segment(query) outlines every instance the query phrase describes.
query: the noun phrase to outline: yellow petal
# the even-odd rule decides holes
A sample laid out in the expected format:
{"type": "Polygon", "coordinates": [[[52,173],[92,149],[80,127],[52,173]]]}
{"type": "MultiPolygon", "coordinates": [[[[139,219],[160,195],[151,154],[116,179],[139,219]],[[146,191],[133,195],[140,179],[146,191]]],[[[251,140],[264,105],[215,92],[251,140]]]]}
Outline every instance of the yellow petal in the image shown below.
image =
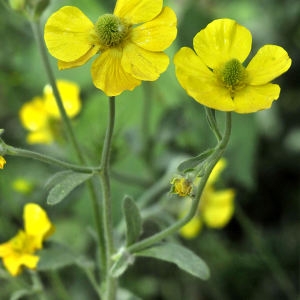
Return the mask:
{"type": "Polygon", "coordinates": [[[214,184],[218,179],[221,173],[224,169],[226,166],[226,160],[223,158],[221,158],[217,163],[213,169],[208,179],[208,184],[214,184]]]}
{"type": "Polygon", "coordinates": [[[45,25],[45,29],[44,36],[47,48],[52,55],[59,60],[67,62],[75,61],[85,55],[93,46],[90,38],[90,34],[94,27],[94,25],[78,8],[71,6],[64,6],[50,16],[45,25]]]}
{"type": "Polygon", "coordinates": [[[6,164],[6,161],[3,156],[0,156],[0,169],[3,169],[5,164],[6,164]]]}
{"type": "Polygon", "coordinates": [[[26,140],[28,144],[50,144],[53,142],[54,138],[51,130],[49,129],[51,128],[46,127],[46,128],[31,132],[27,134],[26,140]]]}
{"type": "Polygon", "coordinates": [[[183,46],[176,54],[174,58],[175,68],[177,78],[182,87],[186,90],[187,94],[194,98],[198,102],[206,106],[216,109],[226,111],[232,111],[234,108],[234,104],[231,98],[228,90],[219,84],[217,78],[214,73],[209,70],[204,64],[202,60],[198,57],[192,49],[183,46]]]}
{"type": "Polygon", "coordinates": [[[80,66],[84,64],[94,56],[99,50],[99,46],[94,46],[90,49],[89,49],[87,53],[81,57],[74,61],[68,62],[62,61],[58,61],[58,69],[61,70],[67,69],[80,66]]]}
{"type": "Polygon", "coordinates": [[[191,239],[196,237],[200,232],[202,228],[202,222],[199,216],[196,216],[190,220],[187,224],[180,229],[180,233],[184,238],[191,239]]]}
{"type": "Polygon", "coordinates": [[[255,86],[248,86],[236,93],[234,100],[235,106],[235,112],[242,113],[250,113],[269,108],[271,107],[273,101],[279,99],[280,89],[279,85],[273,84],[265,84],[267,85],[255,86]]]}
{"type": "Polygon", "coordinates": [[[126,19],[124,20],[131,24],[136,24],[146,22],[151,20],[157,16],[162,10],[163,0],[154,0],[156,1],[150,0],[118,0],[115,7],[114,11],[114,15],[126,19]]]}
{"type": "Polygon", "coordinates": [[[153,81],[158,79],[159,75],[166,70],[169,63],[169,58],[165,53],[161,52],[152,52],[144,49],[135,45],[135,44],[130,43],[124,48],[121,63],[125,71],[129,73],[134,77],[141,80],[153,81]]]}
{"type": "Polygon", "coordinates": [[[9,240],[8,242],[7,242],[0,244],[0,256],[1,258],[4,257],[11,255],[12,251],[11,245],[9,240]]]}
{"type": "Polygon", "coordinates": [[[134,43],[143,48],[147,50],[154,51],[162,51],[169,47],[173,41],[176,37],[177,33],[177,29],[176,27],[177,23],[177,19],[175,14],[172,9],[168,7],[164,7],[162,11],[156,18],[151,21],[145,23],[132,29],[131,38],[134,43]]]}
{"type": "Polygon", "coordinates": [[[224,190],[211,193],[209,199],[206,199],[205,207],[202,212],[202,217],[204,222],[208,227],[215,228],[221,228],[225,226],[230,220],[233,214],[234,210],[234,202],[233,202],[235,194],[233,190],[229,189],[224,190]]]}
{"type": "Polygon", "coordinates": [[[53,232],[54,228],[47,215],[45,211],[38,205],[34,203],[29,203],[25,205],[23,219],[24,217],[24,226],[26,234],[31,236],[35,238],[36,240],[36,245],[34,245],[36,249],[40,249],[42,246],[42,241],[47,237],[53,232]]]}
{"type": "Polygon", "coordinates": [[[39,259],[39,257],[34,255],[26,254],[21,254],[17,255],[14,255],[3,258],[3,263],[5,267],[12,276],[16,276],[20,274],[23,265],[31,269],[35,269],[38,263],[39,259]]]}
{"type": "Polygon", "coordinates": [[[250,85],[263,85],[271,81],[279,76],[285,72],[290,68],[291,64],[291,60],[288,55],[288,54],[282,47],[274,45],[266,45],[259,49],[257,53],[250,62],[246,68],[248,77],[248,81],[250,85]]]}
{"type": "Polygon", "coordinates": [[[25,103],[21,108],[19,112],[19,116],[22,124],[25,128],[31,131],[33,131],[38,130],[47,126],[48,120],[48,115],[45,109],[45,108],[43,100],[39,97],[35,97],[34,99],[29,102],[25,103]]]}
{"type": "MultiPolygon", "coordinates": [[[[78,85],[72,82],[64,80],[57,80],[57,87],[59,91],[65,109],[68,116],[71,118],[77,115],[81,109],[81,102],[79,96],[80,91],[78,85]]],[[[50,116],[57,119],[60,119],[60,115],[53,92],[51,85],[46,85],[44,89],[44,94],[45,108],[50,116]]]]}
{"type": "Polygon", "coordinates": [[[121,65],[122,50],[116,48],[112,48],[100,54],[100,56],[93,62],[91,71],[94,85],[101,90],[105,92],[106,95],[111,96],[115,96],[120,94],[126,90],[133,90],[136,86],[140,85],[141,81],[135,78],[130,74],[126,72],[121,65]]]}
{"type": "Polygon", "coordinates": [[[230,19],[219,19],[208,24],[206,28],[200,31],[194,38],[193,42],[195,51],[204,62],[208,66],[213,69],[217,68],[222,64],[234,58],[239,60],[242,63],[246,59],[250,52],[252,43],[252,37],[249,30],[230,19]]]}

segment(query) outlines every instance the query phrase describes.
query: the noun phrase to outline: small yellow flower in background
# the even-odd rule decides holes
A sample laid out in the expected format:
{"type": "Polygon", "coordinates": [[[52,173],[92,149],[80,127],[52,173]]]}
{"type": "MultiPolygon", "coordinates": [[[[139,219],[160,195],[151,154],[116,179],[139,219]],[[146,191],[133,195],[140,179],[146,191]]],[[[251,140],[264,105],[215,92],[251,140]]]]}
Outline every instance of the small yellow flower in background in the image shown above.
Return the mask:
{"type": "MultiPolygon", "coordinates": [[[[56,127],[59,124],[60,116],[52,89],[51,85],[46,85],[44,89],[43,97],[36,97],[22,106],[19,113],[20,119],[22,124],[29,132],[27,139],[27,143],[32,144],[38,143],[45,144],[49,144],[53,142],[55,138],[56,127]]],[[[78,85],[72,82],[64,80],[57,80],[57,86],[61,96],[67,115],[71,118],[75,117],[81,110],[80,90],[78,85]]]]}
{"type": "Polygon", "coordinates": [[[284,49],[275,45],[266,45],[259,49],[246,68],[242,65],[250,53],[252,44],[252,37],[250,31],[233,20],[229,19],[218,19],[209,24],[194,37],[193,44],[195,52],[191,49],[187,47],[181,48],[176,54],[174,60],[176,68],[176,75],[178,80],[187,93],[198,102],[211,108],[223,111],[234,111],[240,113],[251,113],[260,110],[270,108],[273,101],[278,99],[280,92],[280,85],[269,83],[273,80],[288,70],[291,65],[291,60],[284,49]]]}
{"type": "MultiPolygon", "coordinates": [[[[180,233],[183,237],[188,238],[193,238],[197,236],[201,230],[204,223],[207,227],[214,228],[221,228],[225,226],[230,220],[233,214],[234,210],[234,201],[235,193],[233,189],[228,189],[216,190],[214,186],[222,171],[226,167],[226,162],[223,158],[217,163],[210,176],[202,194],[197,214],[191,221],[181,228],[180,233]]],[[[185,212],[185,209],[182,210],[185,212]]]]}
{"type": "Polygon", "coordinates": [[[16,191],[22,194],[28,194],[32,191],[33,187],[33,183],[23,178],[18,178],[12,182],[12,188],[16,191]]]}
{"type": "Polygon", "coordinates": [[[3,169],[5,164],[6,164],[6,159],[5,161],[4,157],[0,156],[0,169],[3,169]]]}
{"type": "Polygon", "coordinates": [[[46,45],[51,55],[58,59],[58,65],[59,69],[71,68],[83,65],[95,54],[100,54],[92,64],[91,72],[94,85],[109,96],[116,96],[127,90],[132,90],[143,81],[154,81],[166,70],[169,63],[169,58],[163,51],[170,46],[177,34],[177,21],[176,16],[172,9],[163,6],[163,0],[117,0],[113,14],[106,14],[99,17],[95,24],[76,7],[70,6],[63,7],[49,17],[46,23],[44,35],[46,45]]]}
{"type": "Polygon", "coordinates": [[[19,230],[16,236],[11,239],[7,242],[0,245],[0,257],[2,258],[4,266],[12,276],[16,276],[21,273],[23,265],[30,269],[35,269],[39,260],[39,256],[34,254],[36,251],[42,248],[44,240],[50,236],[54,231],[54,227],[50,221],[46,213],[39,205],[32,203],[25,204],[23,216],[24,222],[24,230],[19,230]]]}

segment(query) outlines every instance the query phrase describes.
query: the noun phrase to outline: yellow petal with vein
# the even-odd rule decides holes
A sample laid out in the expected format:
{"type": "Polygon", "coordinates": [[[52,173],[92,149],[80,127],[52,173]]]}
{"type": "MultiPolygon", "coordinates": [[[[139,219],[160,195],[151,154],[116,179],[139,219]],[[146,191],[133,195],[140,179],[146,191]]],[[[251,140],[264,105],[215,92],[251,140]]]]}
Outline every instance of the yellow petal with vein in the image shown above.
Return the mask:
{"type": "Polygon", "coordinates": [[[124,18],[128,23],[133,24],[137,24],[149,21],[156,17],[160,13],[162,9],[163,1],[161,0],[123,0],[118,0],[115,7],[114,12],[115,15],[121,18],[124,18]]]}
{"type": "Polygon", "coordinates": [[[126,90],[132,90],[139,85],[140,85],[141,81],[135,78],[124,70],[121,64],[122,50],[115,48],[103,52],[93,63],[91,71],[94,85],[101,90],[105,92],[106,95],[111,96],[115,96],[120,94],[126,90]]]}
{"type": "Polygon", "coordinates": [[[94,25],[78,8],[71,6],[64,6],[50,16],[45,25],[44,36],[47,48],[52,55],[59,60],[67,62],[75,61],[87,53],[93,46],[90,40],[90,34],[94,27],[94,25]]]}
{"type": "Polygon", "coordinates": [[[282,47],[274,45],[266,45],[259,49],[257,53],[253,58],[248,65],[246,69],[247,70],[248,80],[250,85],[263,85],[271,81],[279,76],[285,72],[290,68],[291,64],[291,60],[288,55],[288,54],[282,47]]]}
{"type": "Polygon", "coordinates": [[[207,66],[213,69],[217,68],[222,64],[234,58],[239,60],[242,63],[246,59],[250,52],[252,43],[252,37],[249,30],[230,19],[218,19],[206,25],[208,26],[199,32],[194,38],[194,48],[199,57],[202,59],[207,66]]]}
{"type": "Polygon", "coordinates": [[[280,89],[279,85],[273,84],[265,84],[267,85],[255,86],[247,86],[242,90],[236,93],[234,100],[235,106],[235,112],[242,113],[250,113],[265,109],[267,109],[271,107],[273,101],[279,99],[280,89]]]}
{"type": "Polygon", "coordinates": [[[220,85],[214,73],[208,69],[201,59],[197,56],[193,50],[184,46],[175,54],[174,60],[177,79],[181,85],[191,97],[200,103],[211,108],[226,111],[232,111],[234,108],[234,104],[227,89],[220,85]]]}
{"type": "Polygon", "coordinates": [[[147,50],[154,51],[162,51],[169,47],[173,41],[176,37],[177,33],[177,29],[176,27],[177,23],[177,19],[175,14],[172,9],[168,7],[164,7],[162,11],[156,18],[151,21],[145,23],[134,28],[133,29],[131,35],[132,42],[143,48],[147,50]]]}
{"type": "Polygon", "coordinates": [[[158,79],[159,75],[166,70],[169,63],[169,58],[165,53],[161,52],[153,52],[146,50],[131,43],[124,48],[121,63],[125,70],[125,71],[129,73],[136,78],[142,80],[153,81],[158,79]]]}

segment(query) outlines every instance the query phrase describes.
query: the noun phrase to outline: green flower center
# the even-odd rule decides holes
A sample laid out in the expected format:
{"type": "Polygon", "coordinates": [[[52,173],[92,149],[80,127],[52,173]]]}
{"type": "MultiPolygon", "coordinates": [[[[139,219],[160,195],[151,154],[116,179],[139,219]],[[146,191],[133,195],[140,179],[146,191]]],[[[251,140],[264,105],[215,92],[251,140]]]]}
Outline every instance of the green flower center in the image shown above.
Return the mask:
{"type": "Polygon", "coordinates": [[[227,62],[226,62],[222,68],[219,73],[219,77],[224,86],[229,89],[232,96],[233,98],[234,91],[241,88],[245,86],[246,72],[245,67],[236,59],[232,59],[227,62]]]}
{"type": "Polygon", "coordinates": [[[121,19],[112,14],[106,14],[100,17],[99,17],[95,25],[95,30],[100,43],[102,45],[109,48],[112,47],[117,46],[122,43],[127,36],[129,31],[129,25],[127,24],[121,19]]]}

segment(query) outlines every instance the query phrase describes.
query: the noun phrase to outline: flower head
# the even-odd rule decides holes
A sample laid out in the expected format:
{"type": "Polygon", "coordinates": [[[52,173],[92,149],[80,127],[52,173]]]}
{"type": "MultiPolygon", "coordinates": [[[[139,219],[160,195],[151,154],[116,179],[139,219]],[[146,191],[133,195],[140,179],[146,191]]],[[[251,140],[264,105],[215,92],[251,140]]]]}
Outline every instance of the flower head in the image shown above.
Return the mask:
{"type": "Polygon", "coordinates": [[[24,222],[24,230],[19,230],[16,236],[15,236],[7,242],[0,245],[0,256],[2,259],[5,267],[12,276],[17,276],[21,272],[23,265],[30,269],[35,269],[39,260],[39,256],[34,254],[36,251],[42,248],[43,241],[54,232],[54,227],[50,221],[46,213],[39,205],[33,203],[29,203],[25,205],[23,216],[24,222]]]}
{"type": "Polygon", "coordinates": [[[247,66],[243,65],[251,50],[252,38],[250,31],[233,20],[229,19],[217,19],[209,24],[194,37],[193,43],[195,52],[191,49],[187,47],[181,48],[175,56],[174,61],[176,68],[176,75],[178,80],[187,93],[198,102],[211,108],[224,111],[234,111],[240,113],[249,113],[264,109],[269,108],[274,100],[278,99],[280,92],[280,86],[270,82],[288,70],[291,64],[291,60],[285,50],[281,47],[274,45],[266,45],[259,49],[247,66]]]}
{"type": "Polygon", "coordinates": [[[196,215],[191,221],[181,228],[180,232],[183,237],[188,238],[193,238],[197,236],[201,229],[204,223],[207,227],[214,228],[221,228],[225,226],[230,220],[233,214],[234,210],[234,201],[235,193],[233,189],[228,189],[216,190],[214,186],[226,164],[226,160],[221,159],[216,165],[209,177],[209,178],[203,192],[198,209],[198,213],[196,215]]]}
{"type": "Polygon", "coordinates": [[[46,23],[44,36],[47,48],[51,54],[58,59],[59,70],[84,65],[94,54],[99,54],[92,65],[91,72],[94,85],[109,96],[118,95],[126,90],[132,90],[140,84],[142,80],[151,81],[158,79],[159,75],[166,70],[169,63],[169,58],[163,51],[170,46],[177,34],[176,26],[177,22],[175,13],[168,7],[163,7],[163,0],[117,0],[113,14],[104,14],[94,23],[80,10],[76,7],[66,5],[50,16],[46,23]]]}
{"type": "MultiPolygon", "coordinates": [[[[44,89],[44,93],[42,97],[34,97],[31,101],[24,104],[21,108],[19,114],[21,122],[26,129],[30,131],[27,137],[27,142],[31,144],[40,143],[48,144],[53,142],[57,128],[59,124],[60,116],[59,112],[52,89],[50,85],[46,85],[44,89]]],[[[57,83],[58,89],[61,95],[63,104],[67,114],[71,118],[75,117],[79,112],[81,108],[81,102],[79,96],[80,91],[78,85],[72,82],[62,80],[58,80],[57,83]]]]}
{"type": "Polygon", "coordinates": [[[5,164],[6,164],[6,159],[5,161],[4,157],[0,156],[0,169],[3,169],[5,164]]]}
{"type": "Polygon", "coordinates": [[[187,179],[183,177],[176,177],[172,179],[171,184],[172,184],[171,193],[176,194],[181,197],[184,197],[189,196],[192,190],[192,183],[187,179]]]}

